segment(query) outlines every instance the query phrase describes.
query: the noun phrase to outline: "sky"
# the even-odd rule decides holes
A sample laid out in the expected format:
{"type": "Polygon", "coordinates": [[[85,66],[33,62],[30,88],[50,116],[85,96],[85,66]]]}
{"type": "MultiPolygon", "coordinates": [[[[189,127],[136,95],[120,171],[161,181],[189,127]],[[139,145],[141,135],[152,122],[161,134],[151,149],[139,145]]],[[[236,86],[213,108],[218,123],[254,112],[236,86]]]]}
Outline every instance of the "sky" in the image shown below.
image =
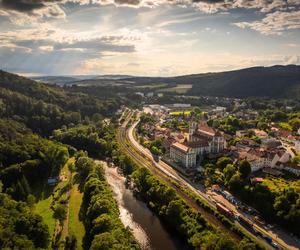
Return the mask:
{"type": "Polygon", "coordinates": [[[0,0],[0,69],[29,76],[48,75],[76,75],[125,74],[147,76],[169,76],[208,72],[217,72],[256,66],[300,64],[300,0],[111,0],[0,0]]]}

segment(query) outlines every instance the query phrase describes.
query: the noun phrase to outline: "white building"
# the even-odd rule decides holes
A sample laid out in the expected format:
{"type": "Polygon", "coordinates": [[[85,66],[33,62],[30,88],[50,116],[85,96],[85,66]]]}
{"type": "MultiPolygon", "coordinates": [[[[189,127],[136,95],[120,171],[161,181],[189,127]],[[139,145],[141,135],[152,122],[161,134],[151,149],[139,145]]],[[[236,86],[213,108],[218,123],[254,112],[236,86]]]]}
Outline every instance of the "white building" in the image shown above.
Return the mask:
{"type": "Polygon", "coordinates": [[[196,156],[195,151],[191,148],[181,143],[177,142],[176,142],[170,146],[170,158],[174,160],[175,162],[180,164],[187,168],[188,168],[192,167],[196,165],[196,156]]]}
{"type": "Polygon", "coordinates": [[[185,141],[181,143],[177,142],[171,145],[170,152],[170,158],[176,162],[180,163],[186,167],[191,167],[196,166],[197,158],[202,157],[206,152],[207,154],[214,153],[219,153],[223,151],[225,147],[225,140],[223,134],[216,130],[207,126],[206,124],[202,123],[198,124],[198,123],[194,121],[190,123],[188,137],[185,141]]]}

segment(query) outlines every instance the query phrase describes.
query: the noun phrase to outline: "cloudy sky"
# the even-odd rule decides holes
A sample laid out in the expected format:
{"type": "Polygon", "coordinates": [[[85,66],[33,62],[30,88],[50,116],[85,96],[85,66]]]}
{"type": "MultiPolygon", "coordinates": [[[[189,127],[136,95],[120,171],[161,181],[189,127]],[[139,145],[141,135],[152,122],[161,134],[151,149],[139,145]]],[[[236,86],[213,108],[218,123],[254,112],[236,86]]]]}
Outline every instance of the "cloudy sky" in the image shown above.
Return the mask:
{"type": "Polygon", "coordinates": [[[229,70],[259,65],[267,66],[277,64],[300,64],[300,0],[0,0],[0,68],[9,71],[29,75],[115,74],[124,74],[162,76],[229,70]]]}

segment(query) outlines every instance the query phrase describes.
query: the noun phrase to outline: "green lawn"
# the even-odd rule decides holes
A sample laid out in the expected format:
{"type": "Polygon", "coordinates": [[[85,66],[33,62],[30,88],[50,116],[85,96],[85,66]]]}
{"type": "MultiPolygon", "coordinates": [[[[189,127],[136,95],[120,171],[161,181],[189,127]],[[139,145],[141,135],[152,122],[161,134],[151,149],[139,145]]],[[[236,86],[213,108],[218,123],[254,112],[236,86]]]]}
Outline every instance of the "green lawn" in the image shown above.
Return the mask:
{"type": "Polygon", "coordinates": [[[69,233],[72,234],[72,233],[76,236],[77,242],[77,247],[78,249],[82,249],[81,244],[82,246],[82,239],[85,233],[85,230],[82,222],[80,221],[78,216],[79,214],[81,204],[83,195],[83,193],[80,193],[78,189],[78,184],[74,184],[72,189],[71,191],[71,195],[69,203],[69,233]]]}
{"type": "Polygon", "coordinates": [[[49,232],[52,238],[55,226],[55,219],[53,219],[53,212],[50,208],[50,205],[52,201],[52,196],[49,196],[48,198],[38,201],[36,205],[35,206],[35,212],[41,216],[42,216],[44,222],[47,224],[49,228],[49,232]]]}
{"type": "Polygon", "coordinates": [[[53,212],[50,208],[50,205],[52,201],[52,195],[53,190],[64,187],[68,182],[70,177],[70,173],[68,167],[70,164],[74,163],[75,159],[76,158],[70,158],[66,163],[62,169],[60,173],[66,176],[66,177],[64,181],[60,182],[55,186],[48,186],[47,184],[44,186],[38,189],[43,191],[37,195],[40,197],[38,202],[36,203],[35,208],[35,212],[40,215],[42,216],[44,222],[48,225],[49,229],[49,232],[51,236],[52,237],[55,227],[55,219],[53,219],[53,212]]]}
{"type": "Polygon", "coordinates": [[[191,88],[192,90],[193,85],[191,84],[178,84],[177,86],[168,88],[165,88],[159,91],[164,92],[174,92],[179,94],[183,94],[187,93],[191,88]]]}

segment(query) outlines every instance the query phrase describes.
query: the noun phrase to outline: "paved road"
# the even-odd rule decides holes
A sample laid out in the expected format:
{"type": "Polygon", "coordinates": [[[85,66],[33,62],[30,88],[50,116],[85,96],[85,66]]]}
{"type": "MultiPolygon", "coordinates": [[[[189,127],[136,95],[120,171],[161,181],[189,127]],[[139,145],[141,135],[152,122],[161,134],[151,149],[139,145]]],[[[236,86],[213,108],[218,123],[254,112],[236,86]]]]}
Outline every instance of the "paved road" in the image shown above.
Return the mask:
{"type": "MultiPolygon", "coordinates": [[[[170,166],[164,162],[161,161],[157,162],[153,159],[152,153],[137,142],[134,136],[134,130],[137,125],[139,121],[138,119],[136,122],[132,124],[128,130],[128,135],[127,133],[128,138],[133,146],[144,155],[149,159],[150,159],[155,166],[157,168],[171,178],[176,180],[182,183],[188,188],[199,195],[204,199],[211,205],[215,207],[215,202],[219,200],[213,200],[213,196],[207,196],[205,189],[201,185],[197,185],[193,183],[188,179],[180,174],[170,166]]],[[[264,235],[268,235],[280,246],[285,249],[294,250],[300,249],[300,245],[298,241],[292,237],[290,237],[285,233],[278,231],[267,231],[262,227],[253,221],[253,224],[257,230],[261,231],[264,235]]],[[[242,216],[249,218],[249,216],[239,211],[238,213],[242,216]]],[[[268,245],[269,249],[271,247],[268,245]]],[[[250,233],[254,236],[250,231],[250,233]]],[[[244,229],[248,230],[247,228],[244,229]]],[[[258,240],[261,241],[261,239],[258,240]]]]}

